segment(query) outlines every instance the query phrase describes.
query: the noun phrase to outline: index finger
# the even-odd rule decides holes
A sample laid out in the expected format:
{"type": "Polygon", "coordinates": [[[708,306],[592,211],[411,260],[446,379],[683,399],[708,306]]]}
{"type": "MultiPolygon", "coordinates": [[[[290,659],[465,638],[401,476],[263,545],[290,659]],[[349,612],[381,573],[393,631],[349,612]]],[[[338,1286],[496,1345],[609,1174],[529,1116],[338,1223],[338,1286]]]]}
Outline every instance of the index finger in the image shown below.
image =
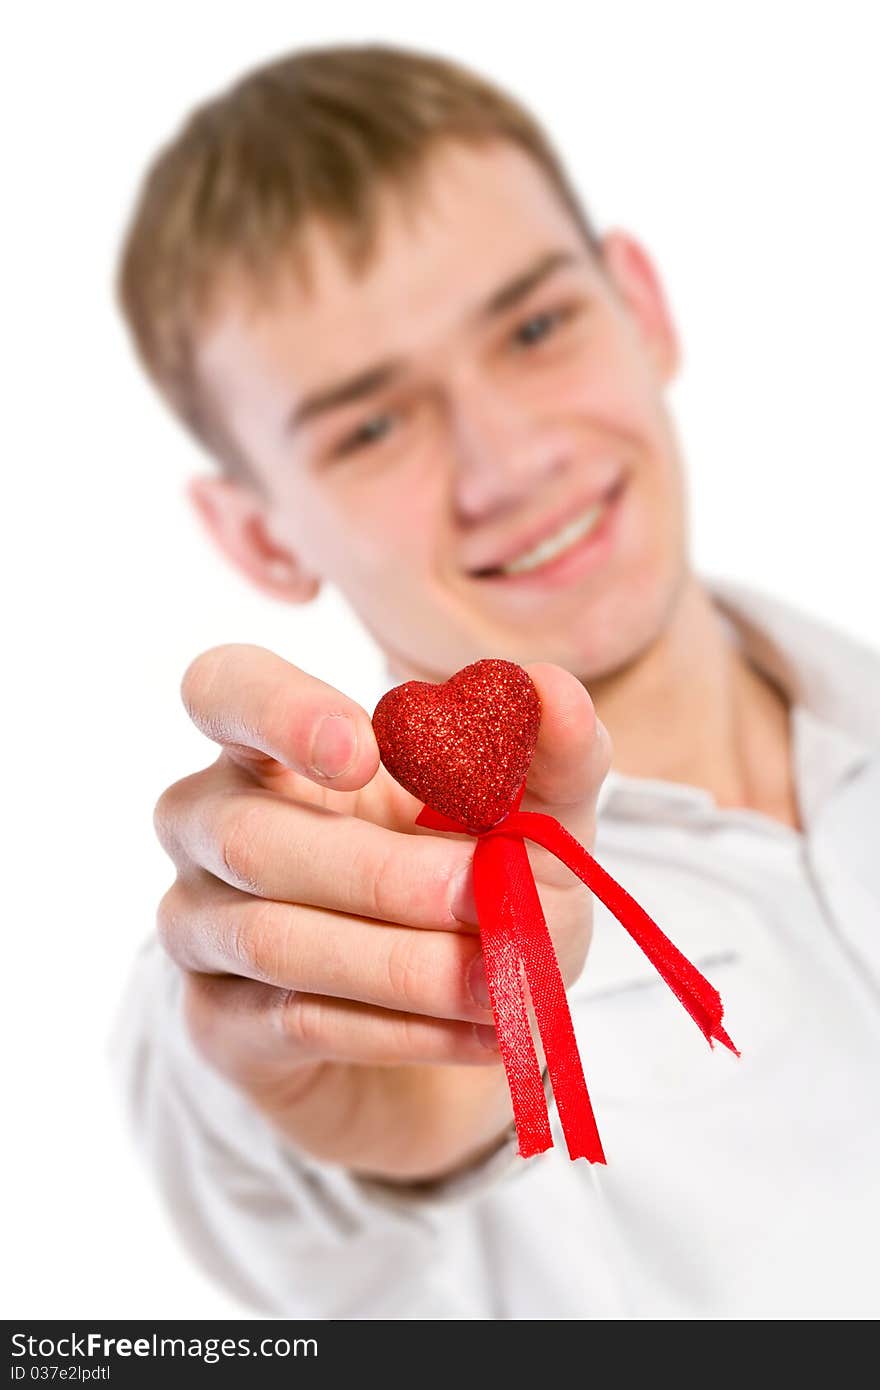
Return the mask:
{"type": "Polygon", "coordinates": [[[235,760],[252,767],[274,762],[323,785],[342,790],[356,790],[370,781],[378,769],[379,754],[369,715],[355,701],[266,649],[251,644],[225,644],[205,651],[188,666],[181,683],[182,699],[191,719],[204,734],[226,749],[235,760]]]}

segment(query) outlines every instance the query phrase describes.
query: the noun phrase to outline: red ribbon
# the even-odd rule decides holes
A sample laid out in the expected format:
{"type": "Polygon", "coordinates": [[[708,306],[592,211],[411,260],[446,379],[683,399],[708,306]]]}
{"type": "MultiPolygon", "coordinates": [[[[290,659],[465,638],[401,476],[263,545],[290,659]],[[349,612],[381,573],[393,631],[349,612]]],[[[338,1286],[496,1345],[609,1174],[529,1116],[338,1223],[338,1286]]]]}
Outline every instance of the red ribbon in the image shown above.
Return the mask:
{"type": "Polygon", "coordinates": [[[700,1028],[712,1047],[715,1040],[740,1055],[721,1023],[724,1008],[719,993],[685,957],[641,907],[551,815],[519,810],[524,785],[504,821],[486,831],[475,831],[425,806],[415,822],[425,828],[477,835],[473,866],[475,897],[492,1011],[510,1091],[521,1157],[527,1158],[553,1146],[542,1075],[533,1041],[524,986],[527,982],[560,1120],[571,1160],[580,1157],[599,1163],[606,1162],[586,1084],[564,986],[524,842],[526,838],[548,850],[582,880],[623,925],[700,1028]]]}

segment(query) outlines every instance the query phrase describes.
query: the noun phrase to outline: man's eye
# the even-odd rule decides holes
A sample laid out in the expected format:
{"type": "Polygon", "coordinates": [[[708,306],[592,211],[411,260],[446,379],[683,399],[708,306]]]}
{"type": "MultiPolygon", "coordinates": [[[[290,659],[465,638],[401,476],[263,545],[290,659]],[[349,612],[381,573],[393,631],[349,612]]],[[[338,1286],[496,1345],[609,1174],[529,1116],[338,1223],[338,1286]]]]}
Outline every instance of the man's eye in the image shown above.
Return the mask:
{"type": "Polygon", "coordinates": [[[551,335],[564,319],[565,315],[562,310],[537,313],[521,324],[515,331],[514,337],[517,344],[524,347],[530,347],[551,335]]]}
{"type": "Polygon", "coordinates": [[[386,413],[372,417],[365,421],[341,441],[337,453],[348,453],[375,443],[385,437],[392,427],[392,417],[386,413]]]}

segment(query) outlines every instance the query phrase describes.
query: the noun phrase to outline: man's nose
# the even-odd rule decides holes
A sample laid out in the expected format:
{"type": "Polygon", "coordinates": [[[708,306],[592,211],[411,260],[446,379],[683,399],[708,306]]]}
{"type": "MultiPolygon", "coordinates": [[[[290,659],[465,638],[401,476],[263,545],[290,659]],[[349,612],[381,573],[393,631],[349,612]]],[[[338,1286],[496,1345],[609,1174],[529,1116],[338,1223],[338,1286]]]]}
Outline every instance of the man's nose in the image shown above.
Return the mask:
{"type": "Polygon", "coordinates": [[[561,430],[538,418],[506,392],[473,388],[456,401],[454,408],[454,444],[456,451],[454,490],[456,508],[464,520],[476,520],[515,504],[533,493],[536,486],[565,469],[572,447],[561,430]]]}

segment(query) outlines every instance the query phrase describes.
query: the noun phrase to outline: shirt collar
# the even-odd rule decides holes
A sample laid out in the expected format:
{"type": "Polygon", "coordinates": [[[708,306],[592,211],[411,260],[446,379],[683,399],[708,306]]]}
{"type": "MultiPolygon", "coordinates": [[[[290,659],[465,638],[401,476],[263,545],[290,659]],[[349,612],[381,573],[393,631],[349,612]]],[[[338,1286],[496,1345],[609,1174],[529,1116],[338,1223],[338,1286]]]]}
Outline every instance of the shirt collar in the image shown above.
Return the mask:
{"type": "Polygon", "coordinates": [[[732,581],[704,576],[702,581],[722,614],[732,625],[748,658],[783,688],[793,706],[802,706],[816,718],[841,730],[869,751],[880,750],[880,654],[846,633],[777,598],[732,581]]]}
{"type": "MultiPolygon", "coordinates": [[[[733,639],[750,661],[780,687],[791,704],[793,755],[801,814],[807,826],[834,787],[864,764],[880,747],[880,707],[875,695],[880,688],[880,656],[855,639],[791,605],[740,583],[705,575],[701,578],[733,639]]],[[[713,795],[706,789],[660,779],[644,778],[618,773],[612,768],[599,791],[598,812],[630,819],[701,820],[719,813],[713,795]]],[[[754,813],[745,808],[735,814],[754,819],[754,813]]]]}

